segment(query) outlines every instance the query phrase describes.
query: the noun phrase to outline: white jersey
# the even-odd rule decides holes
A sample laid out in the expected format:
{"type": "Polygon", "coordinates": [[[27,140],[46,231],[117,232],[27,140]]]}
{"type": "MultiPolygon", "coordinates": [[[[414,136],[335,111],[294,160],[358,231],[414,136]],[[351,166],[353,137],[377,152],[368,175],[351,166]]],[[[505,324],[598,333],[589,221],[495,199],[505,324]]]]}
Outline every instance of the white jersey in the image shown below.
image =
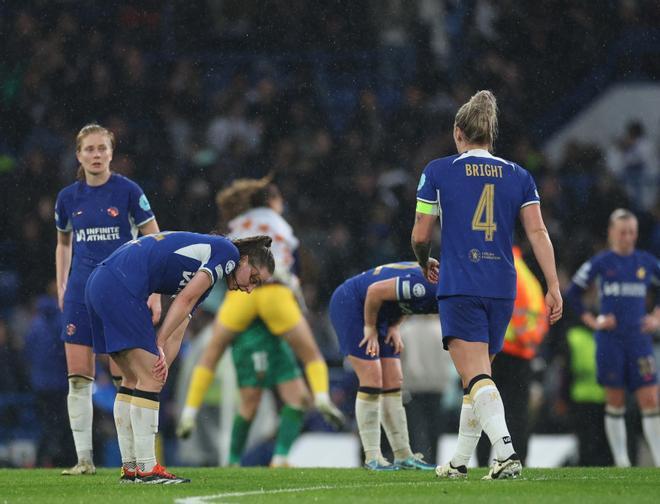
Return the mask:
{"type": "Polygon", "coordinates": [[[273,280],[283,283],[293,288],[297,287],[299,282],[292,270],[294,262],[294,251],[299,247],[299,241],[295,236],[291,227],[281,215],[267,207],[257,207],[241,214],[229,222],[229,237],[233,239],[244,238],[257,235],[267,235],[273,239],[271,247],[275,262],[275,269],[273,280]]]}

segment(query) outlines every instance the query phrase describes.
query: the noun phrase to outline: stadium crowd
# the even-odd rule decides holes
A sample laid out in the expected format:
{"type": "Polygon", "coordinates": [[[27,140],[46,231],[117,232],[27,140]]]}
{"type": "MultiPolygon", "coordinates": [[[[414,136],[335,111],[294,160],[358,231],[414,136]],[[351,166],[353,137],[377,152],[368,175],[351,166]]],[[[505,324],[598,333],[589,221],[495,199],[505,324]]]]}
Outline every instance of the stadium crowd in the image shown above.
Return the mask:
{"type": "MultiPolygon", "coordinates": [[[[44,348],[49,339],[33,332],[58,326],[48,297],[55,274],[53,206],[58,191],[75,179],[74,135],[83,124],[96,120],[114,132],[118,140],[113,169],[138,181],[148,196],[161,228],[205,232],[226,227],[217,217],[215,194],[235,179],[273,174],[287,201],[286,216],[302,243],[302,280],[311,322],[326,358],[338,364],[337,344],[327,322],[327,305],[334,288],[350,276],[381,263],[411,259],[410,239],[417,178],[428,160],[454,152],[450,129],[456,109],[477,89],[491,88],[500,101],[502,113],[497,154],[519,160],[537,179],[544,217],[556,248],[560,278],[565,284],[580,263],[605,246],[607,218],[616,207],[633,208],[640,220],[640,247],[660,256],[660,201],[656,190],[641,199],[633,197],[641,184],[656,189],[660,178],[658,139],[647,138],[639,124],[621,124],[621,140],[609,152],[575,142],[569,143],[562,161],[552,165],[539,149],[548,127],[541,119],[558,101],[606,60],[609,47],[627,34],[660,24],[660,6],[651,0],[573,3],[565,0],[437,2],[348,2],[273,1],[264,9],[257,1],[183,2],[67,2],[0,2],[0,208],[0,445],[24,412],[20,402],[10,402],[12,394],[53,389],[64,395],[67,383],[63,373],[42,384],[33,348],[44,348]],[[639,184],[622,183],[641,162],[639,184]],[[564,11],[563,24],[551,23],[547,11],[564,11]],[[483,63],[477,70],[471,65],[477,55],[483,63]]],[[[632,57],[618,67],[615,78],[625,78],[633,72],[657,79],[660,68],[650,57],[632,57]]],[[[551,359],[561,352],[568,322],[552,330],[542,354],[551,359]]],[[[550,403],[547,411],[561,418],[561,407],[550,403]]],[[[61,463],[52,452],[41,463],[61,463]]],[[[549,430],[563,428],[561,419],[549,430]]]]}

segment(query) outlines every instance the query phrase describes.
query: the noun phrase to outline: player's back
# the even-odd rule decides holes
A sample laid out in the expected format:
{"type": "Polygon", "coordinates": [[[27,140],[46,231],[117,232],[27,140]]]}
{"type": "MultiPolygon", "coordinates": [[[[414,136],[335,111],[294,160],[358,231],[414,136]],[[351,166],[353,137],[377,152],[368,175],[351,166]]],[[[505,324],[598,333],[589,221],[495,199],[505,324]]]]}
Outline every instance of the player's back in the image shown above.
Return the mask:
{"type": "Polygon", "coordinates": [[[475,149],[462,154],[434,160],[425,169],[418,188],[418,201],[438,204],[442,228],[441,233],[441,265],[438,296],[467,295],[509,299],[515,298],[516,288],[516,276],[512,254],[513,236],[516,220],[522,207],[539,201],[534,181],[528,172],[513,162],[494,156],[485,150],[475,149]]]}
{"type": "Polygon", "coordinates": [[[395,308],[405,314],[424,313],[432,313],[437,312],[437,304],[434,292],[436,287],[426,279],[418,263],[414,262],[398,262],[382,265],[366,271],[347,280],[346,284],[351,286],[360,300],[364,302],[369,286],[379,281],[396,278],[397,302],[385,302],[381,310],[386,311],[395,308]]]}
{"type": "Polygon", "coordinates": [[[220,254],[227,260],[224,269],[220,265],[208,271],[213,281],[233,271],[239,258],[238,249],[224,236],[177,231],[157,233],[126,243],[100,264],[107,265],[132,293],[139,297],[145,297],[154,292],[170,295],[175,294],[186,285],[198,270],[204,269],[208,262],[218,263],[211,258],[220,254]]]}

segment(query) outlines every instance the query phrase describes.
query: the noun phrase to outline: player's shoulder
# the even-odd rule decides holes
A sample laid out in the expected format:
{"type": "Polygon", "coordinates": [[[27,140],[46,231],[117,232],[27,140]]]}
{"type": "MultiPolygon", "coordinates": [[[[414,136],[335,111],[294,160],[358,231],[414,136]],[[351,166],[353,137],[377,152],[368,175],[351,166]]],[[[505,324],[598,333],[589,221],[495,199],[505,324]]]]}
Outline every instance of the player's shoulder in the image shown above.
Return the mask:
{"type": "Polygon", "coordinates": [[[645,250],[636,249],[635,254],[643,261],[649,263],[653,265],[657,264],[659,260],[660,259],[653,254],[645,250]]]}
{"type": "Polygon", "coordinates": [[[438,171],[450,168],[454,162],[460,156],[457,154],[453,155],[437,158],[430,161],[426,166],[424,170],[425,172],[434,171],[438,171]]]}
{"type": "Polygon", "coordinates": [[[83,184],[77,180],[76,181],[66,186],[59,191],[57,199],[61,201],[68,198],[73,198],[76,192],[80,189],[83,184]]]}
{"type": "Polygon", "coordinates": [[[140,187],[136,182],[129,178],[121,174],[113,172],[111,175],[110,180],[112,184],[118,187],[129,189],[136,189],[142,191],[140,187]]]}

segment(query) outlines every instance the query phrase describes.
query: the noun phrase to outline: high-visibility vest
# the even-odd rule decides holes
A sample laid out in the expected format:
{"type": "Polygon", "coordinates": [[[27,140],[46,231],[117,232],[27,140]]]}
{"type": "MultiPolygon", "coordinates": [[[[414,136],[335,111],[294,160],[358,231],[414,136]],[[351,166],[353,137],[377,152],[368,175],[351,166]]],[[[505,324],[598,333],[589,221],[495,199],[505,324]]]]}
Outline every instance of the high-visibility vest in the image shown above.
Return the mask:
{"type": "Polygon", "coordinates": [[[570,367],[572,378],[570,390],[570,396],[572,401],[582,403],[588,402],[595,403],[603,403],[605,400],[605,390],[597,383],[596,354],[596,344],[592,332],[588,329],[582,326],[571,327],[567,332],[567,339],[570,352],[570,367]]]}
{"type": "Polygon", "coordinates": [[[517,292],[512,317],[506,332],[503,350],[507,354],[528,360],[534,357],[538,347],[548,331],[548,325],[544,295],[541,284],[523,261],[521,251],[517,246],[513,250],[515,268],[517,273],[517,292]]]}

